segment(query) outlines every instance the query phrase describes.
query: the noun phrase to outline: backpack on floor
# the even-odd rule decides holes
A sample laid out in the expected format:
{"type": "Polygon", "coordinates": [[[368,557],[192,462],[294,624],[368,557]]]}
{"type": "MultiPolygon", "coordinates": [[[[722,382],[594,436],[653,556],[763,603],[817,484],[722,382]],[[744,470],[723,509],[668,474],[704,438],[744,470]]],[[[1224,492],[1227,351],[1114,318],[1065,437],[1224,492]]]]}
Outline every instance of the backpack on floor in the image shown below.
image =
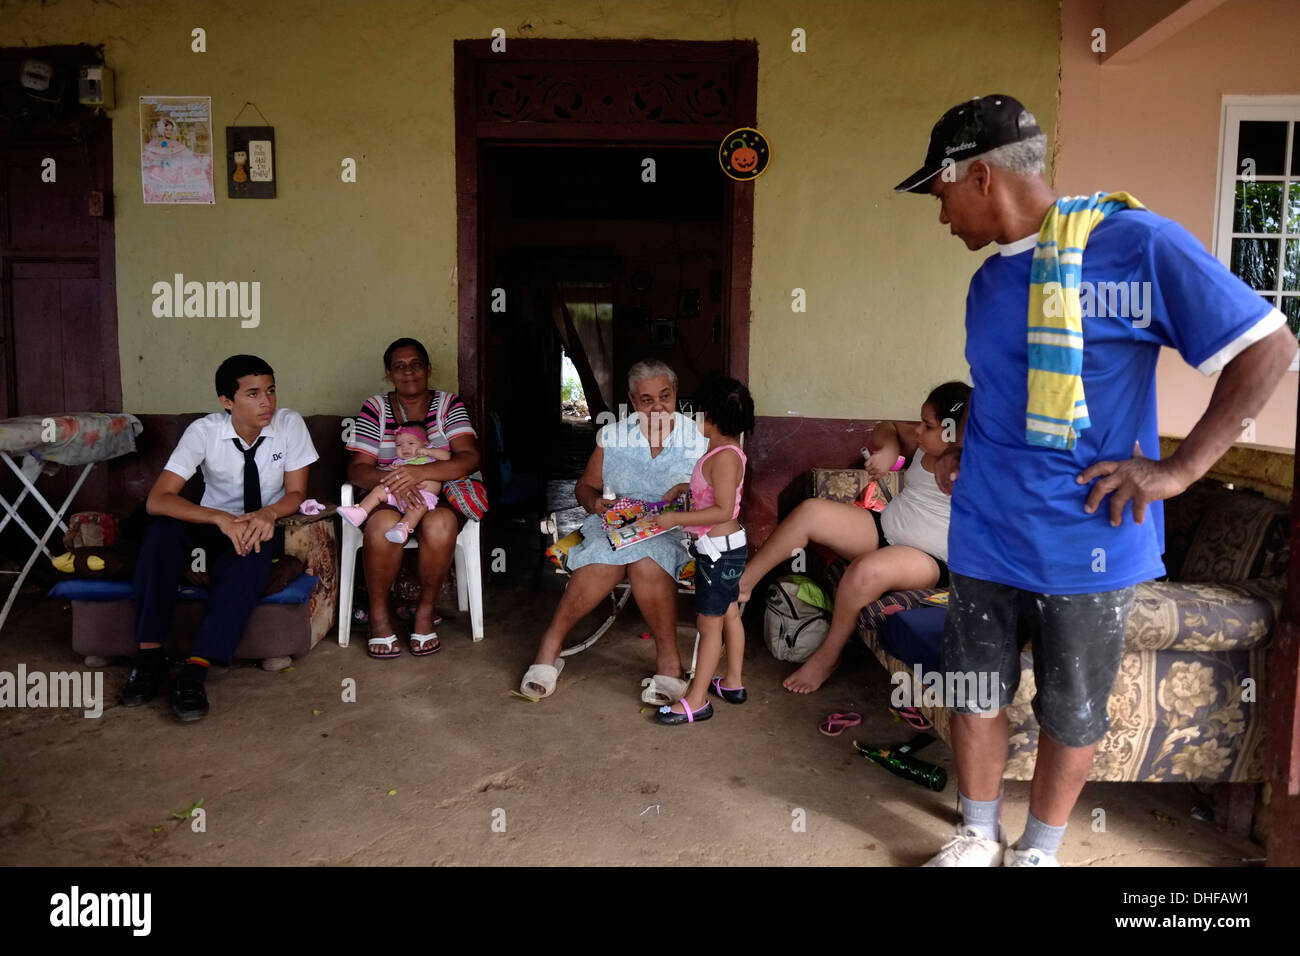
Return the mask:
{"type": "Polygon", "coordinates": [[[824,641],[829,631],[831,617],[828,611],[799,599],[799,592],[806,580],[795,576],[787,576],[769,586],[764,624],[764,637],[770,653],[778,660],[799,663],[806,661],[824,641]]]}

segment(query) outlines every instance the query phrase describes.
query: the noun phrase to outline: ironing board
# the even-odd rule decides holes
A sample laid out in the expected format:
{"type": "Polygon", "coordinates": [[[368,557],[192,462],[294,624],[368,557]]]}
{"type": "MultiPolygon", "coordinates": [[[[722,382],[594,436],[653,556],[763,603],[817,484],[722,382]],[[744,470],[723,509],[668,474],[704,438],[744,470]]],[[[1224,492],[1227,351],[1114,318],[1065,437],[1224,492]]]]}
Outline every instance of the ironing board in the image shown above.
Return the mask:
{"type": "Polygon", "coordinates": [[[18,576],[0,613],[0,631],[25,580],[41,554],[53,558],[46,544],[56,530],[67,531],[64,515],[95,464],[135,451],[135,439],[144,427],[135,416],[127,414],[86,412],[57,416],[28,416],[0,420],[0,457],[21,483],[21,492],[10,503],[0,492],[0,507],[6,512],[0,522],[0,533],[13,520],[35,544],[33,550],[18,576]],[[57,472],[61,466],[83,466],[71,490],[58,508],[53,507],[35,486],[39,477],[57,472]],[[29,495],[43,508],[50,520],[43,534],[38,534],[19,513],[19,508],[29,495]],[[14,458],[22,458],[21,467],[14,458]]]}

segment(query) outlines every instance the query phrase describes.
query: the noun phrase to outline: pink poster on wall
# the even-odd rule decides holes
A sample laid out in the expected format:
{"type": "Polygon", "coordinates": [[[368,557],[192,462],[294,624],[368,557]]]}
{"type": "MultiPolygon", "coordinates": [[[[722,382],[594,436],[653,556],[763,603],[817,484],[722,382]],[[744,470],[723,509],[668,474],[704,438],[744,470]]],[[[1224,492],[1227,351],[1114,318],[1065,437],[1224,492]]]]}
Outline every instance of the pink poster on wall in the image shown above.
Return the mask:
{"type": "Polygon", "coordinates": [[[213,167],[213,152],[210,97],[188,96],[140,97],[141,168],[144,203],[149,204],[214,203],[213,167]]]}

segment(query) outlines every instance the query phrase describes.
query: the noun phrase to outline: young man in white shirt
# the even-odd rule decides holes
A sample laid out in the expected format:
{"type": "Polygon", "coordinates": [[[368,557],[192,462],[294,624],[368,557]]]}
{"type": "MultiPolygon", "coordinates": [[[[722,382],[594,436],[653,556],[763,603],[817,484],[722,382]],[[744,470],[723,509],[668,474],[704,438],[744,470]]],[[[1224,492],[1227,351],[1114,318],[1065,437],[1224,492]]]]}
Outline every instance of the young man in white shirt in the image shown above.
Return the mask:
{"type": "Polygon", "coordinates": [[[248,619],[263,594],[271,574],[273,558],[282,554],[284,536],[275,529],[276,519],[295,513],[306,495],[308,466],[319,458],[301,415],[288,409],[277,410],[274,372],[264,360],[252,355],[232,355],[216,371],[216,392],[224,410],[191,422],[148,495],[146,510],[155,517],[146,531],[135,575],[136,635],[140,651],[120,699],[125,706],[140,706],[154,697],[168,671],[164,647],[182,573],[191,562],[194,548],[202,549],[212,582],[207,610],[193,644],[193,654],[186,660],[171,687],[171,709],[180,720],[199,720],[209,711],[204,682],[211,660],[231,661],[248,619]],[[181,496],[185,484],[201,466],[206,487],[200,505],[181,496]]]}

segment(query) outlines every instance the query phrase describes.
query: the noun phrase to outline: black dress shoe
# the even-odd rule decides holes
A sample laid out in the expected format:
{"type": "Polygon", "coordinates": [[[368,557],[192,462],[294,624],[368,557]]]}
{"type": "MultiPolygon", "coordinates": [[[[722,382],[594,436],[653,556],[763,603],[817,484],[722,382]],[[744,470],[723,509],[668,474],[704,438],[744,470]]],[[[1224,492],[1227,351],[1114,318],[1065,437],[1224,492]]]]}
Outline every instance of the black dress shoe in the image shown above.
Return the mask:
{"type": "Polygon", "coordinates": [[[137,661],[131,671],[120,697],[120,702],[125,706],[131,707],[145,704],[156,696],[167,670],[165,661],[154,663],[146,661],[137,661]]]}
{"type": "Polygon", "coordinates": [[[203,682],[191,679],[177,678],[173,683],[170,696],[171,708],[176,717],[183,721],[193,721],[201,719],[208,713],[209,707],[203,682]]]}

